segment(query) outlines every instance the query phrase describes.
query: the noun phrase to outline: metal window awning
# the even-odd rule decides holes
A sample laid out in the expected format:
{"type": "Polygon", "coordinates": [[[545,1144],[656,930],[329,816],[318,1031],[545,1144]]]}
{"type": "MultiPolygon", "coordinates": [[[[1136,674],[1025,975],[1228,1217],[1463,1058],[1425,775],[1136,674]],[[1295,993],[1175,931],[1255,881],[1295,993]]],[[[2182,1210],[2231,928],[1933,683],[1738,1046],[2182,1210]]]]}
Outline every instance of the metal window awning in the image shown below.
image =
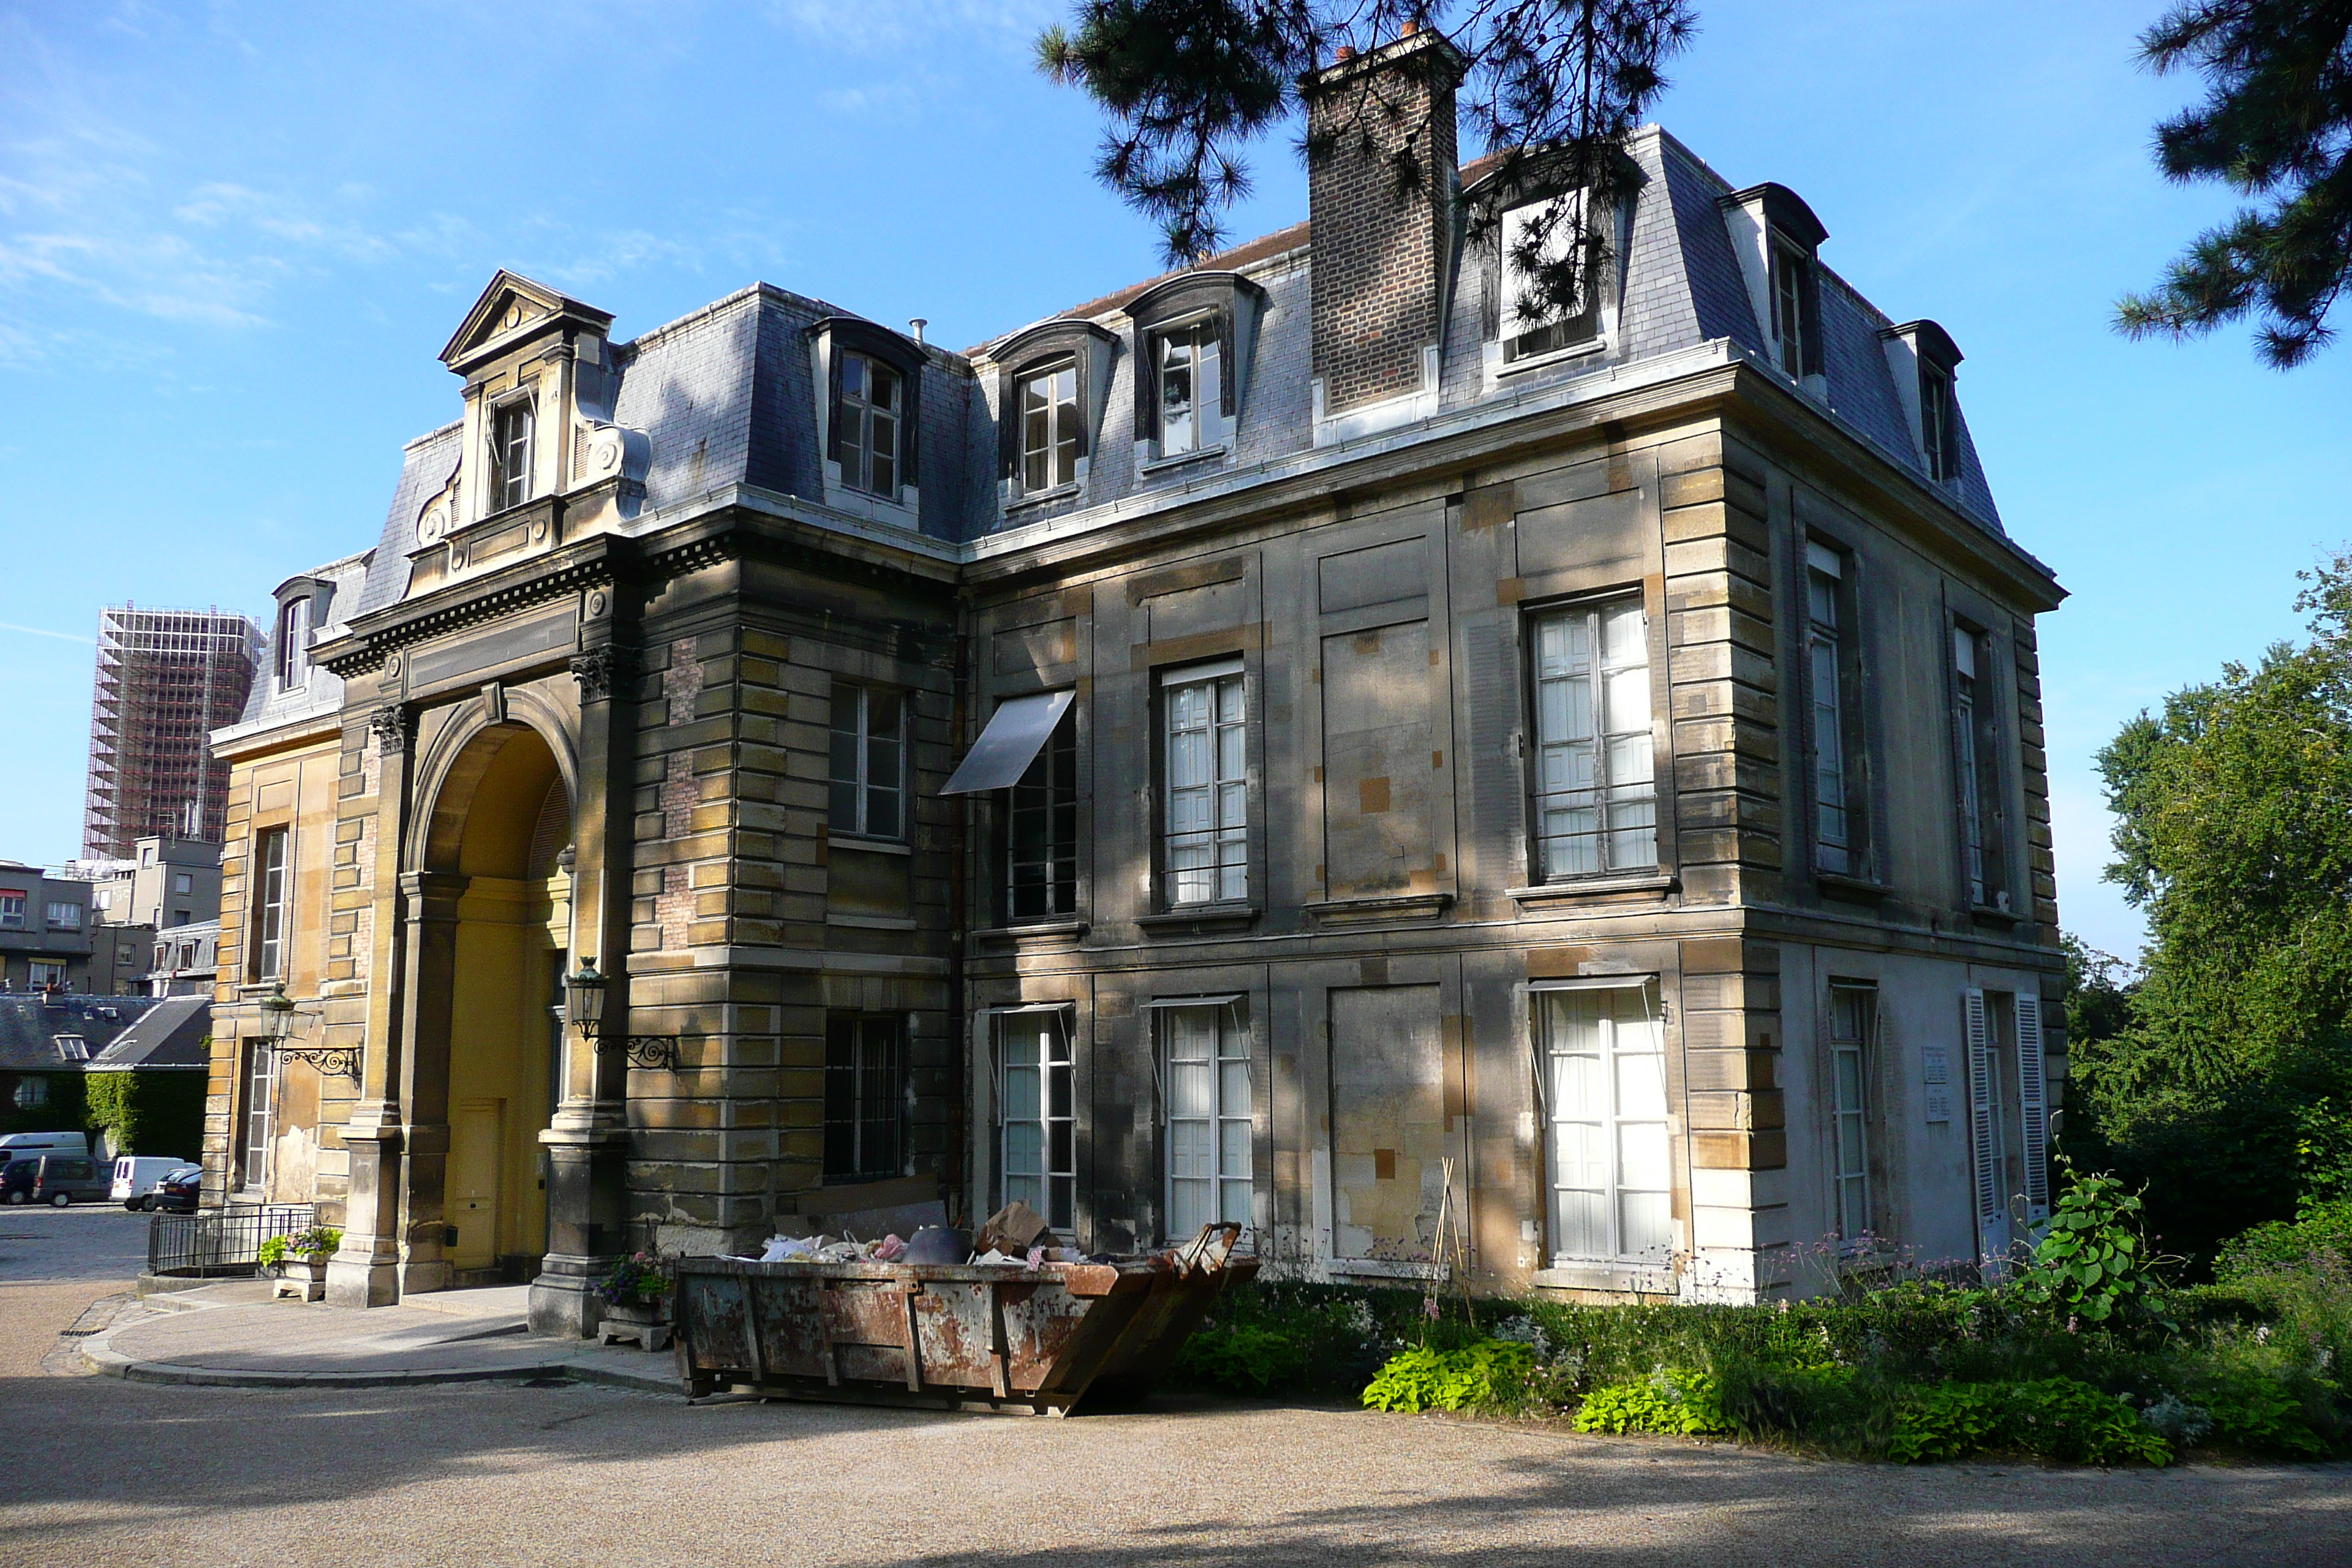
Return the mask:
{"type": "Polygon", "coordinates": [[[1234,1005],[1245,1001],[1244,994],[1213,994],[1162,997],[1139,1002],[1138,1010],[1170,1009],[1234,1005]]]}
{"type": "Polygon", "coordinates": [[[1024,774],[1075,699],[1073,690],[1015,697],[998,705],[982,733],[940,793],[946,795],[978,793],[1013,786],[1024,774]]]}

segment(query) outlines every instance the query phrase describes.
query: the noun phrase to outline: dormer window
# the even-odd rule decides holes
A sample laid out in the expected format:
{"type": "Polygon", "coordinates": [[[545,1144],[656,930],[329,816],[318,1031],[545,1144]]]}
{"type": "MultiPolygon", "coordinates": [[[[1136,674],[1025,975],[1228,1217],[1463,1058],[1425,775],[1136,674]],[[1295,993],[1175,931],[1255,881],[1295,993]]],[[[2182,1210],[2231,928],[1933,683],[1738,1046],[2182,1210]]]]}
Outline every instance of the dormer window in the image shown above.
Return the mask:
{"type": "Polygon", "coordinates": [[[1920,372],[1920,403],[1923,452],[1930,478],[1939,483],[1950,483],[1958,477],[1960,468],[1958,423],[1952,374],[1947,369],[1923,361],[1920,372]]]}
{"type": "Polygon", "coordinates": [[[1584,226],[1584,193],[1579,191],[1545,198],[1505,211],[1500,226],[1502,296],[1499,324],[1506,363],[1593,342],[1601,332],[1597,273],[1602,253],[1584,226]],[[1542,300],[1541,272],[1567,259],[1580,233],[1586,237],[1586,256],[1576,300],[1566,312],[1549,308],[1542,300]]]}
{"type": "Polygon", "coordinates": [[[308,595],[289,600],[281,605],[278,616],[277,644],[278,681],[281,689],[290,689],[305,684],[308,668],[307,642],[311,622],[311,600],[308,595]]]}
{"type": "Polygon", "coordinates": [[[1152,335],[1152,358],[1157,367],[1158,446],[1160,456],[1175,456],[1200,450],[1206,444],[1204,411],[1218,406],[1220,370],[1218,332],[1213,320],[1198,320],[1152,335]]]}
{"type": "Polygon", "coordinates": [[[1024,490],[1033,494],[1074,483],[1084,442],[1076,364],[1069,363],[1025,376],[1018,383],[1023,458],[1022,480],[1024,490]]]}
{"type": "Polygon", "coordinates": [[[1775,242],[1771,252],[1771,294],[1778,362],[1783,373],[1798,380],[1817,369],[1819,357],[1811,341],[1811,262],[1790,245],[1775,242]]]}
{"type": "Polygon", "coordinates": [[[525,397],[495,408],[492,420],[492,481],[490,489],[493,510],[503,510],[530,499],[532,481],[533,410],[530,401],[525,397]]]}
{"type": "Polygon", "coordinates": [[[899,439],[902,420],[902,378],[895,368],[862,353],[849,353],[843,354],[837,414],[842,480],[845,486],[886,500],[896,498],[901,470],[899,439]]]}

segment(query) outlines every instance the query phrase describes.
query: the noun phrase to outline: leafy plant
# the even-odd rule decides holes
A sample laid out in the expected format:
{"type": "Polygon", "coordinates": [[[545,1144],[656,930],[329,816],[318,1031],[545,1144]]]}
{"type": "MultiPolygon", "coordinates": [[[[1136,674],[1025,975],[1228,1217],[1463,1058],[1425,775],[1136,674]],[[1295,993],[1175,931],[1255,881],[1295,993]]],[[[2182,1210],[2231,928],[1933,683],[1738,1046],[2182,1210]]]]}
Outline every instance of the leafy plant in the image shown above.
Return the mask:
{"type": "Polygon", "coordinates": [[[1607,1385],[1586,1396],[1573,1421],[1578,1431],[1619,1434],[1637,1432],[1679,1435],[1712,1435],[1730,1432],[1716,1378],[1706,1373],[1661,1368],[1648,1378],[1607,1385]]]}
{"type": "Polygon", "coordinates": [[[283,1236],[273,1236],[262,1241],[257,1249],[257,1261],[264,1268],[274,1268],[282,1265],[289,1253],[288,1238],[283,1236]]]}
{"type": "Polygon", "coordinates": [[[1392,1356],[1360,1395],[1366,1408],[1410,1412],[1430,1409],[1454,1410],[1491,1407],[1507,1402],[1526,1382],[1535,1364],[1531,1347],[1513,1341],[1486,1340],[1459,1350],[1442,1351],[1418,1345],[1392,1356]]]}
{"type": "Polygon", "coordinates": [[[2105,1323],[2124,1308],[2146,1304],[2160,1281],[2139,1227],[2142,1201],[2112,1174],[2080,1174],[2068,1166],[2068,1183],[2030,1264],[2021,1274],[2018,1288],[2026,1300],[2062,1307],[2070,1316],[2094,1323],[2105,1323]]]}
{"type": "Polygon", "coordinates": [[[2137,1461],[2162,1467],[2172,1458],[2169,1443],[2123,1400],[2076,1380],[2063,1377],[2018,1384],[1951,1384],[1916,1388],[1902,1402],[1887,1452],[1890,1458],[1906,1463],[1956,1459],[1990,1449],[2013,1449],[2043,1458],[2099,1464],[2137,1461]]]}
{"type": "Polygon", "coordinates": [[[342,1236],[341,1229],[322,1225],[315,1225],[291,1236],[273,1236],[263,1240],[257,1250],[257,1262],[264,1268],[279,1268],[291,1257],[299,1257],[314,1262],[331,1256],[340,1247],[342,1236]]]}
{"type": "Polygon", "coordinates": [[[642,1250],[618,1260],[596,1287],[597,1295],[608,1305],[655,1305],[674,1285],[660,1258],[642,1250]]]}
{"type": "Polygon", "coordinates": [[[1291,1384],[1301,1373],[1304,1357],[1297,1343],[1283,1332],[1253,1324],[1238,1324],[1219,1331],[1198,1331],[1188,1340],[1179,1356],[1179,1369],[1194,1382],[1246,1393],[1262,1394],[1291,1384]]]}

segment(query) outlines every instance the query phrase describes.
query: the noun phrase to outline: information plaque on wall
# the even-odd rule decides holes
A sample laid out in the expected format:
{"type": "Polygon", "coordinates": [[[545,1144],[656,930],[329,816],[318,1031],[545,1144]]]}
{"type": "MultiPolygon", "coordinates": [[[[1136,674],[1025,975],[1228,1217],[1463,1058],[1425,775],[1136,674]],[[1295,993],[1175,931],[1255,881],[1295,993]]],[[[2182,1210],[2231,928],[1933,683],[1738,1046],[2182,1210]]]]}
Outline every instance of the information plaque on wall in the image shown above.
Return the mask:
{"type": "Polygon", "coordinates": [[[1944,1047],[1929,1046],[1923,1047],[1923,1064],[1925,1119],[1927,1123],[1945,1123],[1950,1121],[1950,1095],[1948,1052],[1944,1047]]]}

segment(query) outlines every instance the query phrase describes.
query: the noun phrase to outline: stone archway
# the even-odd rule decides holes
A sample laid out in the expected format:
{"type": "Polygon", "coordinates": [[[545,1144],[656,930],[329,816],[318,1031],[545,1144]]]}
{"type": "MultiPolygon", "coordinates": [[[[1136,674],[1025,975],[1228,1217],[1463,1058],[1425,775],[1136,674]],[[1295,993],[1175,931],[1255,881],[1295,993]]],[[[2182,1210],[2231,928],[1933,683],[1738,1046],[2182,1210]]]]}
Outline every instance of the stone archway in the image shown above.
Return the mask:
{"type": "Polygon", "coordinates": [[[440,777],[415,847],[425,954],[408,978],[419,1022],[401,1092],[409,1145],[402,1207],[402,1293],[461,1285],[527,1281],[549,1249],[549,1167],[541,1142],[562,1097],[565,1041],[555,1013],[571,940],[572,879],[564,851],[572,839],[572,800],[554,752],[536,729],[508,721],[488,725],[467,738],[440,777]]]}

